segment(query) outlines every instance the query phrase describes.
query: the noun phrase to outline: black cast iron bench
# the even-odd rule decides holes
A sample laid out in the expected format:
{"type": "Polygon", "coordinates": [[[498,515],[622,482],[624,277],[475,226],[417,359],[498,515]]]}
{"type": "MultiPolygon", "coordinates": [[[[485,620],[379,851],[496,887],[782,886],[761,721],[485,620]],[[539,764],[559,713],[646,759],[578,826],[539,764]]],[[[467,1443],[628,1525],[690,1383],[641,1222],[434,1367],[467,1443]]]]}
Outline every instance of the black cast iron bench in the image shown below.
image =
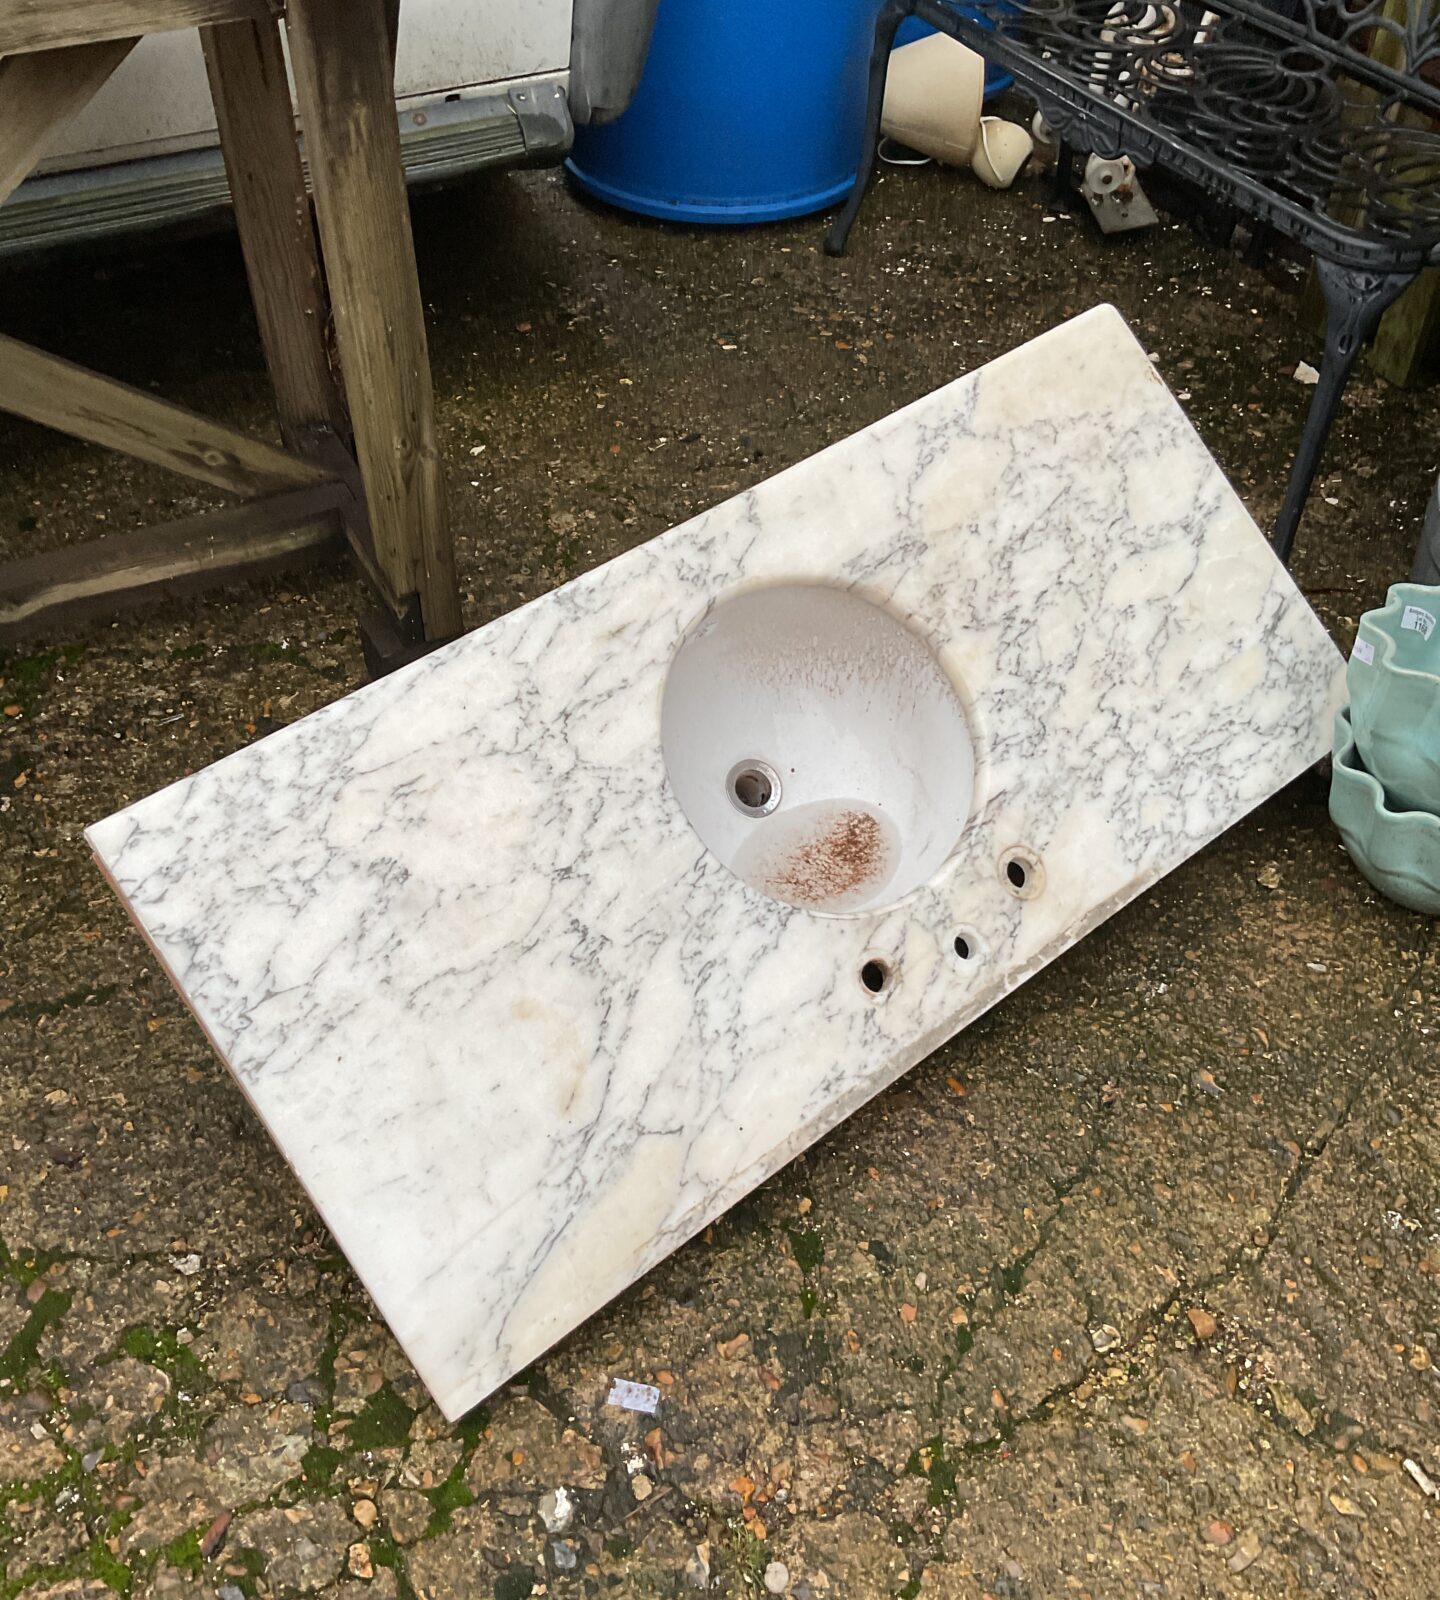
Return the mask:
{"type": "Polygon", "coordinates": [[[1012,72],[1065,146],[1175,173],[1252,222],[1291,238],[1313,256],[1328,312],[1324,359],[1271,542],[1286,561],[1324,443],[1355,357],[1389,305],[1427,264],[1440,263],[1440,0],[1188,0],[1154,5],[1132,0],[886,0],[879,14],[870,68],[867,125],[855,188],[825,242],[831,254],[842,254],[873,170],[887,65],[896,30],[912,14],[1012,72]]]}

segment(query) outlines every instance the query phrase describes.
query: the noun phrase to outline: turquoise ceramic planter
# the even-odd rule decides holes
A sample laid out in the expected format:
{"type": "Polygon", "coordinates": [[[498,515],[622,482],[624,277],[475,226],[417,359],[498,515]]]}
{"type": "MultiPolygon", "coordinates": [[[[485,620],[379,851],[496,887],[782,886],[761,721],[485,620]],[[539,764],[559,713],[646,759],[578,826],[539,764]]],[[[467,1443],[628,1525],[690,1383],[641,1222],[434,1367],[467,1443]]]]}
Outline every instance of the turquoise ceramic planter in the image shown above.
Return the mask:
{"type": "Polygon", "coordinates": [[[1440,814],[1440,586],[1400,582],[1389,589],[1386,606],[1362,615],[1347,672],[1354,740],[1364,767],[1380,782],[1395,810],[1420,810],[1440,814]]]}
{"type": "Polygon", "coordinates": [[[1351,728],[1349,709],[1342,709],[1336,716],[1333,766],[1329,810],[1350,856],[1363,875],[1386,896],[1411,910],[1440,916],[1440,817],[1424,810],[1396,811],[1389,808],[1381,784],[1362,766],[1351,728]]]}

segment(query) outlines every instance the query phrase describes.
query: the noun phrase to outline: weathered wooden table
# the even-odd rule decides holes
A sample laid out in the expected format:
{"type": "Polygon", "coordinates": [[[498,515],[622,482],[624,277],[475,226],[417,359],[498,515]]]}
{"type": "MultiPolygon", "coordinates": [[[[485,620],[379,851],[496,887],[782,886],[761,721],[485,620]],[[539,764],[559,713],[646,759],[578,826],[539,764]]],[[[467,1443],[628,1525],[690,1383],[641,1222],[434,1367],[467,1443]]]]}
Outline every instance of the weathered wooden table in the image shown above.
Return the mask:
{"type": "Polygon", "coordinates": [[[0,335],[0,408],[204,481],[239,498],[233,507],[0,565],[0,645],[147,595],[201,586],[222,577],[255,576],[347,542],[381,605],[365,625],[372,667],[384,667],[462,628],[433,405],[431,378],[393,98],[393,61],[400,0],[0,0],[0,203],[29,173],[53,129],[84,105],[145,33],[199,26],[250,287],[277,405],[283,448],[254,439],[115,380],[0,335]],[[282,50],[282,25],[288,39],[314,207],[313,221],[282,50]]]}

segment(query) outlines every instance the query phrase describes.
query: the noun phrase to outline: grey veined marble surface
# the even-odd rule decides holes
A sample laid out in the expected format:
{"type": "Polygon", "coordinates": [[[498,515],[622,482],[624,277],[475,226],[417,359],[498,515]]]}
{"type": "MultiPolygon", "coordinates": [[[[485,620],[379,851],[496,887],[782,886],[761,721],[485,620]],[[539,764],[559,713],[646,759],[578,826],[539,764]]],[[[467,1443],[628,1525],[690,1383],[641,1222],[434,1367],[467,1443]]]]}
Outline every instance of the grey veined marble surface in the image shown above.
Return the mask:
{"type": "Polygon", "coordinates": [[[96,855],[448,1416],[461,1414],[852,1110],[1326,752],[1343,662],[1120,318],[1102,307],[1063,326],[644,546],[89,829],[96,855]],[[961,694],[978,755],[972,816],[940,872],[901,904],[879,913],[827,917],[766,898],[702,847],[668,785],[658,734],[665,672],[680,642],[717,600],[745,587],[796,581],[838,585],[882,606],[928,641],[961,694]],[[1002,865],[1016,847],[1041,867],[1020,899],[1002,865]],[[878,999],[856,977],[867,957],[888,962],[894,981],[878,999]]]}

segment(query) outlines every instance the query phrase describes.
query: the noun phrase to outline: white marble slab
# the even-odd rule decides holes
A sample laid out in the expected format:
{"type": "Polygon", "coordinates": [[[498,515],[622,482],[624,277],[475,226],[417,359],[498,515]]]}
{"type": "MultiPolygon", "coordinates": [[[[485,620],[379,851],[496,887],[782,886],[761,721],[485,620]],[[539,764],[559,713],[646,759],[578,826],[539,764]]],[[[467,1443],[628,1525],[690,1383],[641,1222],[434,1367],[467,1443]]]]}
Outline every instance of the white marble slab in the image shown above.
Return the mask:
{"type": "Polygon", "coordinates": [[[1342,660],[1115,311],[1099,308],[652,542],[91,828],[94,851],[447,1415],[463,1413],[846,1115],[1327,751],[1342,660]],[[824,918],[756,894],[700,847],[668,787],[657,736],[662,680],[678,642],[716,599],[742,586],[809,579],[854,587],[928,636],[965,694],[980,753],[974,817],[940,875],[905,904],[875,916],[824,918]],[[1044,892],[1017,900],[997,866],[1017,843],[1044,862],[1044,892]],[[878,1002],[855,978],[867,954],[890,961],[898,981],[878,1002]],[[963,928],[974,953],[959,961],[953,938],[963,928]]]}

